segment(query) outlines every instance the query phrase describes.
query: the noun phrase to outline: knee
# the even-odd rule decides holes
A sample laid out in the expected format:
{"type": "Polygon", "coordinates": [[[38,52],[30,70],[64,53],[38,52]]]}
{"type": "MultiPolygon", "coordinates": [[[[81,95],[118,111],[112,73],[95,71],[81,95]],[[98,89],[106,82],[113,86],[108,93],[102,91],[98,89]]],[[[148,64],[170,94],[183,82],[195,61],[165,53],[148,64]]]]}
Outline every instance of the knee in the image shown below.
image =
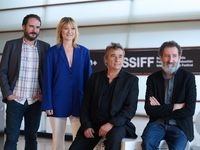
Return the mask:
{"type": "Polygon", "coordinates": [[[117,136],[108,136],[107,138],[106,136],[106,141],[112,142],[113,143],[117,143],[121,142],[122,138],[120,138],[117,136]]]}
{"type": "Polygon", "coordinates": [[[115,135],[116,136],[110,136],[106,137],[106,140],[104,141],[105,149],[108,150],[120,150],[121,146],[121,144],[122,138],[119,137],[115,135]]]}
{"type": "Polygon", "coordinates": [[[37,133],[31,133],[33,134],[27,133],[29,134],[25,133],[25,140],[29,142],[35,142],[37,139],[37,133]]]}
{"type": "Polygon", "coordinates": [[[147,149],[148,150],[149,148],[152,149],[158,149],[159,144],[158,143],[160,142],[153,140],[155,139],[149,138],[143,138],[142,141],[142,145],[141,143],[142,149],[147,149]]]}
{"type": "Polygon", "coordinates": [[[18,141],[19,135],[14,135],[16,134],[10,135],[12,134],[7,134],[6,137],[6,141],[12,143],[17,143],[18,141]]]}
{"type": "Polygon", "coordinates": [[[141,145],[143,149],[147,149],[145,148],[148,147],[151,143],[150,142],[143,139],[141,145]]]}
{"type": "Polygon", "coordinates": [[[9,143],[17,143],[18,142],[18,138],[10,138],[10,137],[6,139],[6,142],[9,143]]]}
{"type": "Polygon", "coordinates": [[[116,144],[117,143],[121,143],[122,140],[125,136],[124,135],[117,132],[108,132],[107,136],[106,134],[106,140],[104,141],[111,144],[112,143],[116,144]]]}

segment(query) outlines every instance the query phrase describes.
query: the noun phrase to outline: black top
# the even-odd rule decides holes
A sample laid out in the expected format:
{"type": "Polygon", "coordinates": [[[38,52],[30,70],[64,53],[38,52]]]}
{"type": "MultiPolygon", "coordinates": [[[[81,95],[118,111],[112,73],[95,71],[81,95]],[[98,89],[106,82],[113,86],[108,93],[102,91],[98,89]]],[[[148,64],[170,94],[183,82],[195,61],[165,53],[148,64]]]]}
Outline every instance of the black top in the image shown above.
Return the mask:
{"type": "Polygon", "coordinates": [[[115,85],[116,85],[117,77],[113,79],[113,80],[109,85],[109,78],[106,76],[104,83],[102,92],[102,96],[100,106],[97,114],[95,123],[99,125],[102,125],[106,123],[110,120],[111,117],[110,112],[111,101],[113,96],[115,85]]]}

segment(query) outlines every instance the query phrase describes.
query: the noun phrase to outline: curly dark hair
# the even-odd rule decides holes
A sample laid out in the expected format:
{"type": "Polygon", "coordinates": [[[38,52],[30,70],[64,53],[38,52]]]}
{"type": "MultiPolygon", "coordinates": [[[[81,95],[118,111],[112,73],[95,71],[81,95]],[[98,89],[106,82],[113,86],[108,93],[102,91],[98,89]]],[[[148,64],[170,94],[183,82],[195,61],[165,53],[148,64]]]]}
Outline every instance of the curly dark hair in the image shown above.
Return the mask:
{"type": "Polygon", "coordinates": [[[177,47],[179,56],[182,55],[182,50],[179,44],[172,40],[173,41],[168,41],[163,43],[160,48],[158,52],[158,55],[161,56],[163,55],[164,48],[167,47],[177,47]]]}

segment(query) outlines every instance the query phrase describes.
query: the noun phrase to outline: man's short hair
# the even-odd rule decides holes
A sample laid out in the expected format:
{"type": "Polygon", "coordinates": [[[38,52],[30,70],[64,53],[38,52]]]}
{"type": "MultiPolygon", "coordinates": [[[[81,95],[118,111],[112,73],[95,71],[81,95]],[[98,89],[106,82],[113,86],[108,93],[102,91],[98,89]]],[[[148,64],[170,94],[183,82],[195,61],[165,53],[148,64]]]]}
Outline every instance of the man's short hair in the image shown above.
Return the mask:
{"type": "Polygon", "coordinates": [[[35,14],[30,14],[26,16],[25,16],[22,22],[22,26],[25,25],[25,27],[28,22],[28,19],[31,18],[36,18],[40,23],[40,27],[41,25],[41,20],[39,16],[35,14]]]}
{"type": "Polygon", "coordinates": [[[182,50],[179,44],[172,40],[173,41],[168,41],[163,43],[160,48],[158,52],[158,55],[162,57],[163,56],[163,52],[165,47],[175,47],[179,50],[178,51],[179,56],[182,55],[182,50]]]}
{"type": "Polygon", "coordinates": [[[105,51],[105,55],[104,55],[107,59],[108,54],[110,49],[120,49],[124,52],[123,53],[125,57],[125,52],[123,48],[120,44],[121,43],[117,43],[111,42],[111,45],[107,46],[105,51]]]}
{"type": "MultiPolygon", "coordinates": [[[[115,49],[120,49],[124,52],[123,53],[125,57],[125,52],[123,48],[120,44],[121,43],[117,43],[111,42],[111,45],[107,46],[105,51],[105,55],[104,55],[107,59],[110,48],[111,49],[117,50],[115,49]]],[[[107,67],[107,63],[106,63],[104,58],[104,63],[107,67]]]]}

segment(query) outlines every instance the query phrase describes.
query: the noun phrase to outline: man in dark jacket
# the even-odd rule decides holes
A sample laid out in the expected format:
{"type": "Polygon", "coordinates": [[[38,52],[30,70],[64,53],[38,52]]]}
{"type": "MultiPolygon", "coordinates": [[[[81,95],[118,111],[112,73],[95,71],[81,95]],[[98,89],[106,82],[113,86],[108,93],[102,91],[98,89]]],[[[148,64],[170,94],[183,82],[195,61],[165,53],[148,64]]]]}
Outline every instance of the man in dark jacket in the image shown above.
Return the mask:
{"type": "Polygon", "coordinates": [[[88,82],[85,93],[83,99],[80,116],[81,126],[74,141],[71,146],[69,150],[92,150],[101,139],[103,137],[107,138],[104,142],[106,149],[111,150],[121,150],[121,139],[127,136],[135,138],[138,136],[135,133],[135,127],[130,121],[134,116],[137,108],[138,96],[138,78],[135,76],[123,70],[122,68],[125,52],[120,44],[115,43],[111,43],[111,45],[106,48],[105,56],[104,59],[107,66],[107,70],[102,71],[92,74],[88,82]]]}
{"type": "Polygon", "coordinates": [[[142,136],[143,141],[142,144],[142,150],[157,150],[160,142],[163,138],[167,142],[169,149],[184,150],[187,144],[187,140],[192,141],[194,137],[193,124],[193,116],[195,111],[196,97],[196,89],[195,78],[194,74],[183,69],[179,68],[182,51],[181,47],[177,43],[173,41],[169,41],[162,44],[158,52],[160,60],[162,64],[162,70],[159,71],[149,76],[147,80],[147,86],[146,95],[145,108],[147,115],[151,118],[145,129],[142,136]]]}
{"type": "Polygon", "coordinates": [[[42,41],[36,39],[39,34],[41,23],[40,17],[34,14],[31,14],[24,17],[22,24],[24,34],[22,38],[11,40],[6,42],[3,53],[0,66],[0,83],[1,89],[3,96],[3,101],[7,103],[6,116],[6,140],[4,150],[16,150],[22,121],[23,117],[25,122],[25,150],[37,150],[37,131],[39,127],[41,115],[41,105],[42,97],[41,93],[44,64],[46,51],[50,46],[49,44],[42,41]]]}

